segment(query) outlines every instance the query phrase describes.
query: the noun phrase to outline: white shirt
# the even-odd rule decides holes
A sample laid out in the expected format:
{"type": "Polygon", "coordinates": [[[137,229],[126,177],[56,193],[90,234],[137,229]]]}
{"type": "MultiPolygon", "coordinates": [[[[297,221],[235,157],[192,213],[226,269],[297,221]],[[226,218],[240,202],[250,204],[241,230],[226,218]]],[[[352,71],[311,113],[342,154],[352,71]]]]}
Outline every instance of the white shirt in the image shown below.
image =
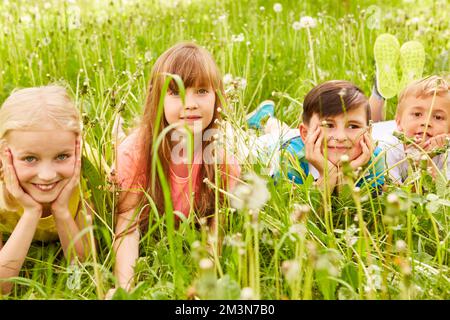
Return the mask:
{"type": "MultiPolygon", "coordinates": [[[[392,178],[394,182],[400,183],[405,181],[408,176],[408,160],[406,160],[406,155],[403,143],[393,135],[393,131],[397,129],[395,120],[379,122],[373,124],[372,132],[372,136],[374,140],[379,142],[379,145],[385,153],[385,160],[386,168],[390,177],[392,178]]],[[[436,156],[432,160],[448,180],[450,179],[450,157],[447,153],[436,156]],[[445,161],[447,165],[445,169],[445,161]]]]}

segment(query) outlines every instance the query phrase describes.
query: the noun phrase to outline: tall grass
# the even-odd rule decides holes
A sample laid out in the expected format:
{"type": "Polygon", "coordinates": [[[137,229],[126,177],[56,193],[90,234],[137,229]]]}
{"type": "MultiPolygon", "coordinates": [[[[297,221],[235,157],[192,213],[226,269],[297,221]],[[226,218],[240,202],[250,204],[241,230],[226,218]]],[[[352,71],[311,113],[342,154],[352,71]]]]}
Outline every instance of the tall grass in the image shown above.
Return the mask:
{"type": "MultiPolygon", "coordinates": [[[[62,82],[70,87],[83,116],[84,138],[94,153],[83,162],[84,185],[95,208],[93,235],[97,242],[96,257],[85,263],[69,267],[58,244],[34,243],[12,293],[5,299],[101,299],[108,288],[114,285],[112,248],[114,217],[112,213],[117,203],[116,188],[107,180],[108,167],[113,167],[117,142],[111,130],[118,115],[124,118],[127,133],[135,126],[142,111],[150,68],[160,54],[177,41],[194,40],[212,52],[224,74],[246,79],[245,87],[240,80],[229,85],[229,103],[223,110],[224,117],[238,131],[244,124],[245,115],[267,97],[276,100],[276,116],[293,126],[298,124],[303,98],[315,83],[331,79],[346,79],[358,84],[366,93],[370,92],[374,77],[373,44],[378,34],[388,32],[396,35],[400,42],[416,39],[424,44],[427,55],[424,74],[449,73],[449,23],[445,1],[423,1],[406,4],[401,1],[313,1],[309,2],[279,1],[284,9],[278,13],[273,10],[274,1],[227,0],[217,1],[10,1],[0,2],[0,102],[15,88],[62,82]],[[316,19],[317,27],[295,30],[292,25],[305,15],[316,19]],[[379,28],[368,28],[375,12],[380,14],[379,28]]],[[[115,297],[124,299],[237,298],[288,299],[450,299],[449,255],[449,184],[444,178],[431,181],[426,172],[398,187],[388,182],[385,192],[377,197],[366,189],[356,190],[348,184],[338,196],[320,193],[307,178],[304,185],[295,185],[283,180],[275,185],[265,174],[266,163],[242,162],[243,173],[254,172],[266,177],[270,198],[264,206],[257,210],[246,207],[235,211],[228,203],[216,205],[216,215],[221,217],[216,238],[201,219],[198,227],[193,214],[176,229],[170,221],[174,213],[160,216],[152,212],[150,231],[141,238],[141,254],[136,266],[136,289],[130,293],[119,291],[115,297]],[[211,243],[218,247],[220,233],[224,238],[222,250],[214,249],[210,259],[211,243]]],[[[388,118],[394,114],[396,99],[388,100],[388,118]]],[[[251,189],[263,188],[259,179],[247,182],[251,189]]]]}

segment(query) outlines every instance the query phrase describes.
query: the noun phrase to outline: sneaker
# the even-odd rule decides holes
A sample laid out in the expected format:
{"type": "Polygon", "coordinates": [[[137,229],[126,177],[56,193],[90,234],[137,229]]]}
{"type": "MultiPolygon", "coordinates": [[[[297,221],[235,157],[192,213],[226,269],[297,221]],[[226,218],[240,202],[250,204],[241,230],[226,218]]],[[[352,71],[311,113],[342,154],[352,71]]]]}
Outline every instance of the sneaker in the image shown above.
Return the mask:
{"type": "Polygon", "coordinates": [[[408,41],[401,46],[400,51],[400,66],[402,70],[402,78],[399,87],[399,91],[406,87],[407,84],[422,77],[425,61],[425,51],[423,46],[420,42],[416,41],[408,41]]]}
{"type": "Polygon", "coordinates": [[[396,37],[390,34],[383,34],[378,36],[374,45],[374,55],[376,66],[376,74],[377,88],[380,94],[386,99],[392,98],[398,93],[399,83],[396,66],[400,52],[400,46],[396,37]]]}
{"type": "Polygon", "coordinates": [[[263,125],[269,118],[274,116],[274,108],[275,104],[272,100],[266,100],[259,104],[259,105],[255,110],[247,116],[247,123],[249,127],[249,128],[256,129],[262,129],[263,125]]]}

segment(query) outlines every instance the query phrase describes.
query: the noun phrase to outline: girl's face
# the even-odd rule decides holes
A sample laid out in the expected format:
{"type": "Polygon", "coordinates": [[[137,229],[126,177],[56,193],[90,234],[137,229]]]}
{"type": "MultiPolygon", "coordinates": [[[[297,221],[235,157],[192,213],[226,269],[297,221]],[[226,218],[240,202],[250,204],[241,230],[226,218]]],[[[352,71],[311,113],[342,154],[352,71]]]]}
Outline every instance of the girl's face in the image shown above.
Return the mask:
{"type": "Polygon", "coordinates": [[[27,131],[13,130],[8,133],[6,141],[8,146],[11,151],[13,159],[13,163],[20,186],[37,202],[44,204],[53,202],[74,173],[75,159],[76,134],[72,131],[64,131],[53,129],[48,130],[36,131],[27,131]]]}
{"type": "Polygon", "coordinates": [[[208,127],[212,120],[214,115],[215,101],[216,97],[213,89],[210,85],[209,87],[189,87],[186,89],[185,102],[186,103],[184,107],[180,96],[178,92],[168,91],[165,97],[164,104],[164,112],[165,118],[169,125],[176,123],[187,125],[194,133],[201,133],[204,129],[208,127]]]}

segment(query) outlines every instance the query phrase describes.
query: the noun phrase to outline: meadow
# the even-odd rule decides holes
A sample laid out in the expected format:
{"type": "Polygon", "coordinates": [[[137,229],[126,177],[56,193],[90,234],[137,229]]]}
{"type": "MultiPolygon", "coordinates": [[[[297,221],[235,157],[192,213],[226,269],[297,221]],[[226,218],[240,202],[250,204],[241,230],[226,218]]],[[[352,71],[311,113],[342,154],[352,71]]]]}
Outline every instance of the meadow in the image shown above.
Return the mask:
{"type": "MultiPolygon", "coordinates": [[[[290,125],[298,125],[304,96],[315,84],[332,79],[344,79],[354,82],[370,95],[374,79],[373,45],[377,36],[386,32],[396,35],[400,43],[416,39],[424,45],[426,53],[425,74],[449,74],[450,33],[448,4],[446,0],[402,1],[356,1],[170,0],[120,0],[116,1],[84,0],[3,0],[0,5],[0,104],[16,88],[61,83],[70,89],[83,117],[84,139],[92,148],[94,153],[84,159],[82,187],[89,195],[95,207],[94,229],[89,230],[97,243],[93,257],[86,262],[68,266],[58,244],[34,243],[12,293],[0,299],[103,299],[108,289],[114,286],[112,244],[114,236],[114,209],[118,200],[116,187],[106,178],[115,161],[117,140],[112,127],[120,115],[124,120],[123,129],[127,134],[136,126],[143,108],[150,70],[157,57],[170,46],[181,40],[195,41],[212,52],[224,76],[228,101],[222,112],[222,117],[236,128],[246,128],[245,116],[263,100],[272,98],[276,103],[275,115],[290,125]]],[[[294,185],[286,181],[275,185],[264,169],[264,164],[256,161],[242,161],[243,183],[238,194],[240,205],[217,204],[215,214],[223,218],[215,234],[210,234],[202,221],[196,225],[195,216],[191,216],[177,228],[167,222],[173,215],[152,215],[153,223],[141,241],[141,254],[136,267],[136,288],[129,293],[119,290],[114,296],[118,299],[450,299],[450,183],[444,178],[433,180],[426,170],[415,172],[401,187],[388,182],[383,194],[375,196],[368,190],[353,188],[352,176],[339,196],[315,189],[310,178],[302,185],[294,185]],[[208,246],[215,248],[210,256],[208,246]]],[[[397,100],[387,100],[387,118],[392,120],[397,100]]]]}

